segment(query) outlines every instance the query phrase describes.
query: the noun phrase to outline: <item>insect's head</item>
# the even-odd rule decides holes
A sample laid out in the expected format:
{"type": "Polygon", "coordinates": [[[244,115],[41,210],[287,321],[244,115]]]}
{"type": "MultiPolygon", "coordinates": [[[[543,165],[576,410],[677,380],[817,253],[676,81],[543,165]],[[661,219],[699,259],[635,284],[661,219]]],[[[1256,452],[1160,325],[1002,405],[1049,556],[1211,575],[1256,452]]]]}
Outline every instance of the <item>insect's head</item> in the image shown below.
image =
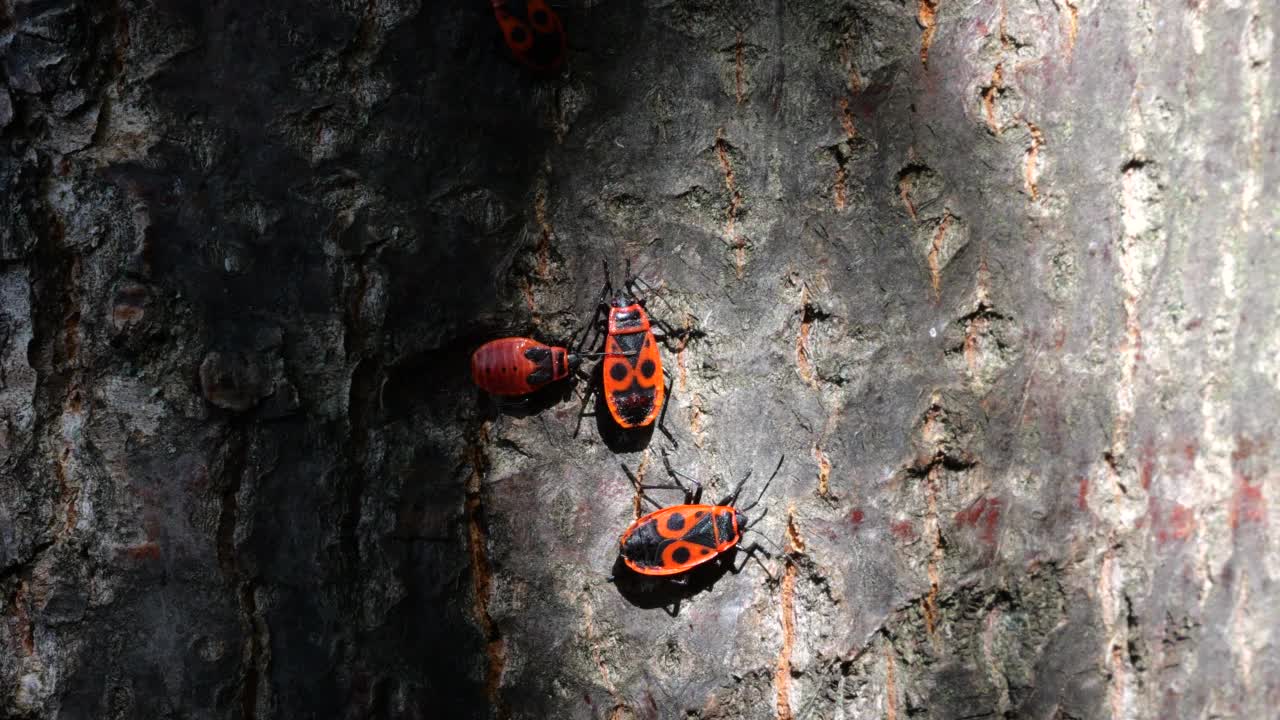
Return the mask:
{"type": "Polygon", "coordinates": [[[570,373],[576,372],[581,367],[581,357],[577,354],[571,352],[567,354],[567,365],[570,373]]]}
{"type": "Polygon", "coordinates": [[[616,290],[610,299],[609,302],[612,307],[621,309],[636,304],[636,300],[625,288],[621,288],[616,290]]]}

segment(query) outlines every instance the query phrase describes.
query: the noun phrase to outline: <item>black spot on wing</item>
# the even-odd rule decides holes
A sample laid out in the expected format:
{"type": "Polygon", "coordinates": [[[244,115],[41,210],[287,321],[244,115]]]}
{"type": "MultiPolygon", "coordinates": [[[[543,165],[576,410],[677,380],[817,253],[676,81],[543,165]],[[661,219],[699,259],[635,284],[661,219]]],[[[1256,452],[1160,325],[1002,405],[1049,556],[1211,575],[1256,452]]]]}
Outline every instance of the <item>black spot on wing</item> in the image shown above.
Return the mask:
{"type": "Polygon", "coordinates": [[[625,380],[629,372],[625,364],[620,362],[616,362],[611,365],[609,373],[612,379],[619,382],[625,380]]]}
{"type": "Polygon", "coordinates": [[[656,366],[652,359],[644,360],[639,369],[642,376],[646,379],[651,379],[656,371],[656,366]]]}
{"type": "Polygon", "coordinates": [[[677,531],[682,530],[685,526],[685,520],[682,513],[678,512],[673,512],[668,517],[666,524],[667,528],[672,531],[677,531]]]}
{"type": "Polygon", "coordinates": [[[673,561],[678,564],[685,564],[690,558],[690,553],[688,549],[682,546],[677,548],[673,551],[671,556],[673,561]]]}

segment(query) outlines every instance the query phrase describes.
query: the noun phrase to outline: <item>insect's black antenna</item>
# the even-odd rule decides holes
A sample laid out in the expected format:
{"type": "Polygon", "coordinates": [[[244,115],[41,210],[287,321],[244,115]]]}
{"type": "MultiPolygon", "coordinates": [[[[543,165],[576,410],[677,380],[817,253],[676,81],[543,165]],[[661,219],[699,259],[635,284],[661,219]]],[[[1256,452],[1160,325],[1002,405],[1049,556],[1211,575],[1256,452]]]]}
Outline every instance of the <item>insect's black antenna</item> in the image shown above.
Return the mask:
{"type": "MultiPolygon", "coordinates": [[[[771,483],[778,473],[785,459],[785,455],[781,456],[775,469],[762,488],[756,499],[749,505],[739,509],[740,511],[745,512],[750,510],[758,504],[771,483]]],[[[734,498],[736,500],[736,490],[734,498]]],[[[738,490],[741,491],[741,485],[738,490]]]]}
{"type": "MultiPolygon", "coordinates": [[[[680,314],[659,292],[659,289],[648,282],[642,277],[636,275],[629,278],[628,283],[634,290],[643,290],[648,293],[648,297],[655,298],[662,303],[669,313],[673,316],[680,314]]],[[[692,313],[686,313],[697,320],[699,318],[692,313]]]]}
{"type": "Polygon", "coordinates": [[[737,498],[752,474],[753,470],[749,470],[746,474],[730,493],[730,494],[726,496],[717,504],[722,505],[732,505],[736,502],[737,498]]]}
{"type": "Polygon", "coordinates": [[[749,531],[763,519],[767,514],[769,509],[765,508],[759,515],[753,518],[743,530],[743,532],[749,531]]]}
{"type": "Polygon", "coordinates": [[[692,482],[696,489],[692,494],[685,487],[686,502],[692,502],[696,503],[701,497],[702,487],[701,483],[695,478],[674,469],[670,463],[668,455],[664,447],[661,452],[662,457],[665,468],[668,474],[679,483],[679,479],[682,477],[692,482]]]}
{"type": "Polygon", "coordinates": [[[644,264],[636,274],[632,276],[633,281],[643,282],[647,285],[649,284],[644,281],[642,276],[645,271],[652,265],[656,258],[652,258],[644,264]]]}
{"type": "Polygon", "coordinates": [[[757,556],[754,552],[750,552],[750,557],[756,561],[769,578],[771,582],[776,582],[777,578],[770,572],[768,568],[757,556]]]}
{"type": "MultiPolygon", "coordinates": [[[[752,532],[761,539],[762,539],[776,550],[780,554],[784,554],[781,546],[774,542],[763,533],[748,526],[743,532],[752,532]]],[[[755,525],[754,521],[751,525],[755,525]]]]}

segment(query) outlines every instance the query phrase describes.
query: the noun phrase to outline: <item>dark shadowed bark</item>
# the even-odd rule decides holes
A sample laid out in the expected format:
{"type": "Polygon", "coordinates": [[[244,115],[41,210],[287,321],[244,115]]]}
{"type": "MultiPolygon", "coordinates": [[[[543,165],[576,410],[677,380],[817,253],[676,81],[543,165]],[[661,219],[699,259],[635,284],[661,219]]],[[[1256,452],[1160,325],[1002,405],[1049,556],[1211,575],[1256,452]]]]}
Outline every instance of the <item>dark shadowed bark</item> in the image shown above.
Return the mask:
{"type": "Polygon", "coordinates": [[[1262,0],[1212,2],[577,0],[559,6],[572,46],[564,71],[540,77],[509,59],[486,1],[0,1],[0,716],[22,718],[1019,718],[1268,718],[1280,702],[1276,434],[1280,413],[1276,4],[1262,0]],[[760,527],[773,556],[672,589],[616,572],[617,540],[641,507],[619,463],[652,480],[662,477],[660,432],[644,443],[605,443],[595,417],[578,424],[580,382],[499,412],[470,386],[466,361],[479,342],[508,333],[565,341],[594,309],[605,257],[659,286],[650,310],[704,336],[664,350],[675,390],[667,413],[672,463],[719,495],[748,469],[762,479],[785,454],[760,527]]]}

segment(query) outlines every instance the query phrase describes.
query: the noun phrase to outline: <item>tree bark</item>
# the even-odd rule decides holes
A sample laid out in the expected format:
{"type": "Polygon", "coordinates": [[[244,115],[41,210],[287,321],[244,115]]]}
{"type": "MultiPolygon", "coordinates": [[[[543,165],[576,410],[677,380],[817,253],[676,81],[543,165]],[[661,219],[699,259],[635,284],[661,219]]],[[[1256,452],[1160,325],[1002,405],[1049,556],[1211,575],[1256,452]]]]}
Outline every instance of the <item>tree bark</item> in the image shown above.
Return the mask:
{"type": "Polygon", "coordinates": [[[576,1],[559,8],[572,45],[566,70],[539,77],[509,60],[487,2],[0,1],[0,474],[0,715],[21,718],[1019,718],[1267,718],[1280,700],[1277,503],[1280,354],[1275,6],[1263,0],[1175,3],[1011,0],[805,3],[718,0],[576,1]],[[470,385],[466,360],[480,341],[511,333],[565,341],[593,310],[604,258],[656,284],[652,313],[705,335],[668,348],[670,433],[618,450],[588,416],[575,436],[582,382],[496,412],[470,385]],[[717,496],[750,469],[758,480],[787,458],[763,501],[767,558],[672,589],[615,571],[618,538],[641,506],[619,463],[650,479],[661,476],[660,448],[717,496]]]}

